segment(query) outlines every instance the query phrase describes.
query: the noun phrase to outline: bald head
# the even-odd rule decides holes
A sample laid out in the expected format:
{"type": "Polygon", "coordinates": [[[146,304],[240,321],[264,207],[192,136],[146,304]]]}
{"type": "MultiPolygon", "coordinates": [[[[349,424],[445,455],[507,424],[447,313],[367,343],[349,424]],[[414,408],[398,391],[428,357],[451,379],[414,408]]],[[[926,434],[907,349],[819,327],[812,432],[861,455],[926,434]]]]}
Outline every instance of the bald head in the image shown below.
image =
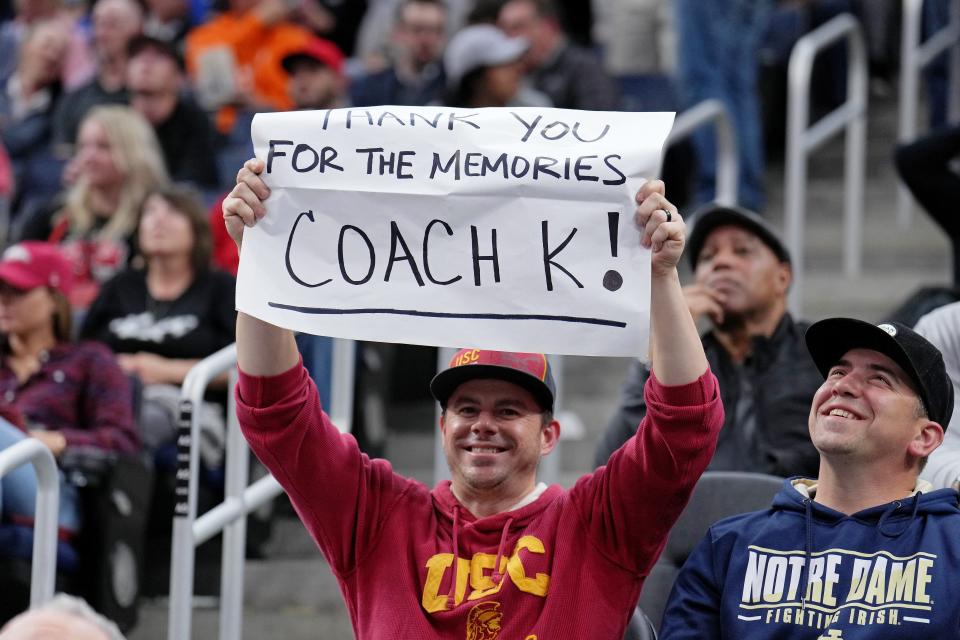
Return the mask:
{"type": "Polygon", "coordinates": [[[124,640],[123,636],[114,624],[96,612],[81,599],[61,594],[42,607],[29,610],[10,620],[0,631],[0,640],[124,640]]]}

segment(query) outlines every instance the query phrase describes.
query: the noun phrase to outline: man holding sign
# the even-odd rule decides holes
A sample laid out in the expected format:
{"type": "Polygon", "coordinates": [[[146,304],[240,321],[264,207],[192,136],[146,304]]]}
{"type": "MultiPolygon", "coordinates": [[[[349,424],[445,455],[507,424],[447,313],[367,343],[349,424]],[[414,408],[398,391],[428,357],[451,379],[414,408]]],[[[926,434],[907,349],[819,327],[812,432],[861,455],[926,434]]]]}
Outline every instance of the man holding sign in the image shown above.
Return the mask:
{"type": "MultiPolygon", "coordinates": [[[[340,434],[321,408],[318,392],[300,363],[292,332],[240,311],[237,330],[238,366],[237,409],[242,429],[252,448],[284,487],[339,580],[357,638],[438,638],[554,640],[573,638],[622,639],[644,580],[714,449],[724,414],[715,383],[681,289],[676,268],[685,242],[685,223],[665,196],[663,182],[645,182],[636,195],[639,244],[650,250],[651,335],[652,374],[647,386],[648,412],[632,441],[615,453],[607,466],[582,478],[572,490],[536,484],[538,460],[555,448],[561,427],[552,415],[555,387],[544,355],[462,349],[430,385],[443,410],[439,425],[452,478],[433,489],[395,474],[387,461],[367,459],[350,436],[340,434]]],[[[223,208],[227,228],[239,246],[245,227],[271,222],[263,203],[270,191],[261,178],[264,161],[248,160],[223,208]]]]}

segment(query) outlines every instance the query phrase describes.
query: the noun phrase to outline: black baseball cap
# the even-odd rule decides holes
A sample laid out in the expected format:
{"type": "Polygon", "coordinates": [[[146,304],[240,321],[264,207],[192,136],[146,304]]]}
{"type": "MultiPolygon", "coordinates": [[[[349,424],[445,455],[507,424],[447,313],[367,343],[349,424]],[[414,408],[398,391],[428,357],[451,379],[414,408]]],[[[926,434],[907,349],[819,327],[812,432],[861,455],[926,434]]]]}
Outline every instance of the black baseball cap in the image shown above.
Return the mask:
{"type": "Polygon", "coordinates": [[[876,325],[852,318],[830,318],[811,324],[805,335],[807,347],[819,371],[826,377],[830,370],[845,353],[852,349],[861,348],[879,352],[889,357],[901,367],[914,383],[930,420],[936,422],[946,429],[952,415],[954,400],[953,385],[947,373],[941,352],[931,343],[912,329],[899,323],[887,323],[876,325]]]}
{"type": "Polygon", "coordinates": [[[430,383],[430,391],[442,406],[446,406],[449,396],[463,383],[473,379],[498,379],[507,381],[527,389],[534,397],[543,410],[553,410],[556,387],[549,361],[543,353],[508,352],[489,350],[464,348],[459,350],[451,359],[447,368],[436,375],[430,383]]]}
{"type": "Polygon", "coordinates": [[[733,225],[744,229],[756,236],[773,251],[780,262],[790,264],[791,260],[789,253],[784,245],[762,217],[750,210],[737,206],[728,206],[715,203],[710,203],[697,210],[692,217],[692,230],[688,236],[687,249],[691,267],[695,269],[702,249],[710,233],[719,226],[733,225]]]}

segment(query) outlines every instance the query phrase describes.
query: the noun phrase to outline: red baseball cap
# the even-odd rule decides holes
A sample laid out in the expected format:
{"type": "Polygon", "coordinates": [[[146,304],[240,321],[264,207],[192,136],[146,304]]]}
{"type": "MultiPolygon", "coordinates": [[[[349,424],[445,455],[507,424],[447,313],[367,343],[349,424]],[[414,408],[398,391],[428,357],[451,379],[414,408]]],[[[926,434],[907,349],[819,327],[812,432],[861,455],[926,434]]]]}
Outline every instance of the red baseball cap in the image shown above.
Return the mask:
{"type": "Polygon", "coordinates": [[[73,273],[70,262],[65,258],[56,244],[36,241],[26,241],[10,246],[4,251],[0,260],[0,280],[17,289],[28,290],[43,286],[48,286],[67,295],[73,282],[73,273]]]}
{"type": "Polygon", "coordinates": [[[293,66],[297,62],[304,59],[316,61],[330,68],[338,74],[342,74],[344,59],[344,55],[335,44],[327,40],[314,37],[309,40],[303,45],[284,56],[281,61],[281,65],[288,73],[292,73],[293,66]]]}
{"type": "Polygon", "coordinates": [[[451,359],[447,369],[437,374],[430,383],[431,393],[444,407],[450,395],[463,383],[473,379],[498,379],[513,383],[530,391],[544,410],[553,410],[556,387],[549,362],[546,356],[541,353],[504,352],[498,351],[464,348],[459,350],[451,359]]]}

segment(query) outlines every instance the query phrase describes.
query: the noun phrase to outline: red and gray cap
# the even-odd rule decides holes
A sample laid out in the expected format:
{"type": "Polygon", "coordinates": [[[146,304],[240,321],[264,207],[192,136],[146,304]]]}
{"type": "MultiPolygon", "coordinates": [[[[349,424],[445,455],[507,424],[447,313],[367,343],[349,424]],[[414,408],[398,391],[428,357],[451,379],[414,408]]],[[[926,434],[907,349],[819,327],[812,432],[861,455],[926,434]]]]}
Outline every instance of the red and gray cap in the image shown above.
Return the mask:
{"type": "Polygon", "coordinates": [[[0,280],[17,289],[28,290],[44,286],[50,287],[68,295],[74,278],[71,265],[56,244],[37,241],[26,241],[10,246],[4,251],[0,260],[0,280]]]}
{"type": "Polygon", "coordinates": [[[908,327],[898,323],[887,323],[876,325],[852,318],[829,318],[812,324],[804,335],[807,347],[819,371],[826,377],[833,366],[851,349],[860,348],[876,351],[887,356],[901,367],[916,387],[929,419],[946,429],[952,415],[954,400],[953,385],[947,373],[941,351],[922,336],[908,327]]]}
{"type": "Polygon", "coordinates": [[[539,353],[507,352],[465,348],[460,350],[451,358],[448,368],[437,374],[430,383],[431,394],[445,407],[449,397],[462,383],[475,379],[497,379],[507,381],[522,387],[530,392],[543,410],[553,410],[556,388],[550,365],[546,355],[539,353]]]}
{"type": "Polygon", "coordinates": [[[329,68],[338,74],[342,76],[345,56],[334,42],[317,37],[313,37],[300,46],[289,51],[281,60],[281,64],[288,73],[292,73],[295,64],[303,60],[313,61],[329,68]]]}

